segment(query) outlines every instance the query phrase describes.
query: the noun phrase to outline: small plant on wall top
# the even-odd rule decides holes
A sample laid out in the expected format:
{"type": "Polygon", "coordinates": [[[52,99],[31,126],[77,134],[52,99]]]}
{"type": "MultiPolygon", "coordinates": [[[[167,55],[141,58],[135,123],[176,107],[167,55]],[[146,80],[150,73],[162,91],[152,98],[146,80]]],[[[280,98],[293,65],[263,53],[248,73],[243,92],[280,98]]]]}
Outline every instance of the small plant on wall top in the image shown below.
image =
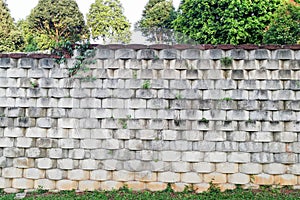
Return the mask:
{"type": "Polygon", "coordinates": [[[222,65],[226,67],[230,67],[232,64],[232,58],[228,57],[223,57],[223,59],[222,57],[220,61],[222,65]]]}
{"type": "MultiPolygon", "coordinates": [[[[69,68],[69,77],[73,77],[78,74],[80,70],[84,73],[90,70],[90,69],[87,65],[96,63],[96,61],[92,59],[95,55],[95,50],[94,48],[90,48],[90,43],[88,42],[84,42],[81,44],[73,45],[70,41],[62,41],[56,45],[55,49],[52,50],[52,53],[57,56],[59,57],[54,61],[59,64],[65,63],[67,58],[71,58],[74,54],[74,46],[76,50],[77,48],[78,54],[75,58],[75,60],[73,66],[69,68]]],[[[89,80],[93,80],[93,78],[89,76],[90,77],[79,77],[77,78],[82,78],[84,80],[88,79],[89,80]]]]}

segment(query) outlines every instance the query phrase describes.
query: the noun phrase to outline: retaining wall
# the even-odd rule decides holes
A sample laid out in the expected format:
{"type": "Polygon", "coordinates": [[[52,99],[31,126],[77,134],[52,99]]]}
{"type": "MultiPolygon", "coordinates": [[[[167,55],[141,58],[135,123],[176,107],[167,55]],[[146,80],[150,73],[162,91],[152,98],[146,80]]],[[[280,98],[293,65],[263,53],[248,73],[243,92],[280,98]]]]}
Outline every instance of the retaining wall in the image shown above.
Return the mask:
{"type": "Polygon", "coordinates": [[[298,189],[300,184],[300,46],[277,47],[239,46],[175,46],[155,45],[151,46],[135,45],[127,46],[112,45],[98,47],[89,70],[70,77],[68,68],[72,67],[74,59],[69,59],[67,64],[56,65],[50,55],[0,54],[0,186],[10,193],[22,189],[43,188],[53,190],[87,190],[119,188],[125,184],[135,190],[164,190],[169,182],[176,191],[183,190],[185,185],[192,185],[197,192],[206,190],[211,182],[215,183],[223,189],[233,188],[238,184],[247,187],[256,187],[260,185],[292,185],[298,189]]]}

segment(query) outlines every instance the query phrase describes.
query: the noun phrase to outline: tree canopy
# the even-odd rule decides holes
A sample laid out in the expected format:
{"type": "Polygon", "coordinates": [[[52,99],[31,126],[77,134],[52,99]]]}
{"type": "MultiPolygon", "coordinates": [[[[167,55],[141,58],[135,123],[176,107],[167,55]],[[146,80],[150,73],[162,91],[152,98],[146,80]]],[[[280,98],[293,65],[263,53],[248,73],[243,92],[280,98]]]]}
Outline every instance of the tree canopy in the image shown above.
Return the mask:
{"type": "Polygon", "coordinates": [[[267,27],[266,33],[265,33],[263,41],[264,43],[273,44],[295,44],[300,42],[300,4],[294,1],[289,0],[289,1],[284,2],[283,6],[282,6],[276,11],[275,16],[272,21],[269,27],[267,27]]]}
{"type": "Polygon", "coordinates": [[[172,21],[176,18],[176,14],[175,9],[173,6],[173,4],[172,0],[149,0],[149,1],[146,5],[144,11],[143,9],[142,17],[137,23],[135,26],[135,30],[140,30],[145,37],[147,37],[148,41],[153,42],[159,43],[168,42],[174,38],[171,38],[173,34],[172,25],[172,21]]]}
{"type": "Polygon", "coordinates": [[[63,40],[67,40],[73,42],[79,41],[87,36],[87,30],[84,19],[83,15],[80,11],[78,6],[75,0],[39,0],[38,5],[33,9],[28,17],[28,23],[29,29],[37,35],[37,39],[43,40],[43,49],[49,49],[53,45],[63,40]],[[48,44],[45,44],[47,40],[48,44]]]}
{"type": "Polygon", "coordinates": [[[1,23],[0,32],[0,52],[9,52],[18,50],[22,45],[23,41],[21,35],[21,34],[16,27],[16,26],[13,19],[10,14],[10,12],[5,1],[1,0],[0,1],[0,25],[1,23]]]}
{"type": "Polygon", "coordinates": [[[215,44],[245,44],[247,43],[258,44],[262,43],[264,31],[265,29],[270,23],[274,13],[282,0],[182,0],[179,9],[177,18],[173,23],[175,31],[181,32],[181,33],[190,37],[200,43],[215,44]]]}
{"type": "Polygon", "coordinates": [[[91,32],[92,38],[97,39],[102,39],[104,43],[111,42],[123,43],[127,43],[130,41],[131,37],[130,24],[128,20],[123,13],[123,8],[119,0],[96,0],[91,6],[89,11],[87,15],[87,24],[91,32]]]}

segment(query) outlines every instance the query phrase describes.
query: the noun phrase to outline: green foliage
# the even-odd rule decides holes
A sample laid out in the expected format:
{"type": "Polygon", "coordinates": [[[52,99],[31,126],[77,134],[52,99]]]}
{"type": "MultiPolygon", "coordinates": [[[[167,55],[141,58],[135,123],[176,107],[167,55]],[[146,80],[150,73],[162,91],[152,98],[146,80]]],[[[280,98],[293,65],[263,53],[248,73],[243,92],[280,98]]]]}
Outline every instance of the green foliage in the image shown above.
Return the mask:
{"type": "Polygon", "coordinates": [[[0,22],[1,26],[0,31],[0,52],[10,52],[18,50],[22,47],[23,43],[23,39],[21,34],[19,30],[17,29],[13,19],[10,14],[10,12],[4,0],[0,0],[0,22]]]}
{"type": "Polygon", "coordinates": [[[150,89],[151,88],[151,84],[150,80],[145,80],[143,83],[142,88],[145,89],[150,89]]]}
{"type": "Polygon", "coordinates": [[[220,61],[223,66],[228,67],[231,65],[232,65],[232,58],[228,57],[224,57],[223,59],[222,57],[220,61]]]}
{"type": "Polygon", "coordinates": [[[143,11],[142,17],[137,23],[135,26],[135,29],[141,31],[144,36],[147,37],[148,41],[157,43],[161,43],[170,42],[174,39],[172,37],[173,33],[172,26],[172,21],[176,18],[176,14],[175,9],[173,6],[173,2],[168,0],[149,0],[149,1],[146,5],[144,10],[143,11]]]}
{"type": "MultiPolygon", "coordinates": [[[[196,193],[189,189],[188,189],[183,192],[177,192],[173,191],[170,184],[168,184],[167,190],[158,192],[142,191],[134,191],[126,186],[122,187],[118,190],[108,191],[97,191],[80,193],[76,193],[74,190],[70,191],[61,191],[57,193],[48,193],[44,194],[28,193],[24,199],[25,200],[68,200],[76,200],[103,199],[126,200],[136,200],[140,199],[147,200],[177,200],[200,199],[211,200],[222,199],[234,200],[247,199],[260,200],[283,199],[288,200],[299,199],[300,195],[299,191],[295,190],[291,190],[288,188],[277,188],[273,189],[269,187],[265,187],[261,189],[255,190],[248,190],[238,187],[234,190],[228,190],[224,192],[220,192],[218,186],[212,184],[212,188],[207,192],[200,193],[196,193]]],[[[13,200],[16,194],[0,194],[0,200],[13,200]]]]}
{"type": "Polygon", "coordinates": [[[70,41],[74,43],[86,37],[88,31],[85,25],[84,18],[82,14],[79,10],[78,6],[75,0],[39,0],[38,5],[33,9],[28,17],[28,27],[34,34],[35,41],[41,49],[50,49],[55,44],[61,41],[66,40],[70,41]]]}
{"type": "Polygon", "coordinates": [[[262,42],[264,30],[270,22],[273,16],[273,14],[279,5],[281,0],[205,0],[182,0],[179,9],[177,19],[173,21],[174,30],[190,37],[199,43],[208,44],[243,44],[248,43],[259,44],[262,42]]]}
{"type": "Polygon", "coordinates": [[[263,39],[263,42],[267,44],[295,44],[300,42],[300,4],[297,3],[292,1],[287,1],[276,11],[275,16],[271,23],[269,27],[268,27],[263,39]]]}
{"type": "Polygon", "coordinates": [[[117,42],[126,43],[130,42],[131,35],[130,28],[130,24],[128,20],[124,15],[122,6],[119,0],[96,0],[91,6],[88,14],[87,15],[87,24],[91,31],[92,38],[97,39],[102,39],[104,43],[111,42],[117,42]]]}

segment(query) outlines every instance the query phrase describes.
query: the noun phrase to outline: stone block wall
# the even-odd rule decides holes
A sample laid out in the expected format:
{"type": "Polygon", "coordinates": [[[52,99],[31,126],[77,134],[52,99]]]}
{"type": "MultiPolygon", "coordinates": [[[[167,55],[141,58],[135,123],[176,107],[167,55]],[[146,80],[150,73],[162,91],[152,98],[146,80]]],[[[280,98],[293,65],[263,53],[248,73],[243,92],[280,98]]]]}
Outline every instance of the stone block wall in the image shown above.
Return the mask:
{"type": "Polygon", "coordinates": [[[46,189],[55,190],[100,190],[117,189],[125,184],[135,190],[164,190],[169,182],[175,190],[180,191],[187,185],[191,185],[198,192],[206,190],[212,181],[223,189],[234,188],[237,184],[246,187],[256,187],[260,185],[292,185],[298,189],[300,184],[300,46],[281,47],[233,46],[177,46],[155,45],[151,46],[135,45],[122,46],[118,45],[99,46],[89,70],[70,78],[68,71],[75,59],[69,59],[67,64],[56,65],[50,55],[0,54],[0,187],[11,193],[20,189],[32,189],[41,186],[46,189]]]}

